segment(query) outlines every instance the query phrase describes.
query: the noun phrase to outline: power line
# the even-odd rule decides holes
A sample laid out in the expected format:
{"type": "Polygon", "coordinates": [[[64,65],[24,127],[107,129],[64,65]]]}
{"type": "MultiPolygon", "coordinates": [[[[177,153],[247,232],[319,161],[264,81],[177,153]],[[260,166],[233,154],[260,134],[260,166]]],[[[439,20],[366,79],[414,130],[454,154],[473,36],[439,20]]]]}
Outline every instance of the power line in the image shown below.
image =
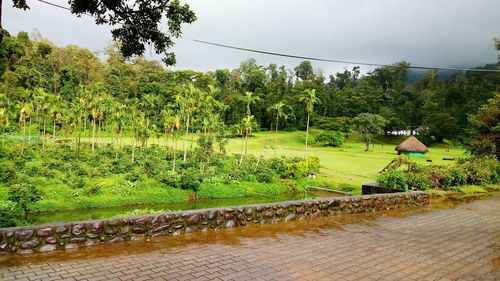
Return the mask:
{"type": "MultiPolygon", "coordinates": [[[[332,59],[320,58],[289,54],[274,52],[260,50],[229,45],[186,37],[181,37],[181,39],[208,45],[242,51],[275,56],[283,57],[306,60],[323,62],[338,63],[354,65],[372,66],[379,67],[390,67],[395,65],[388,64],[364,62],[353,61],[332,59]]],[[[410,69],[433,70],[456,71],[485,72],[493,72],[500,73],[500,69],[471,68],[446,67],[436,66],[414,66],[410,65],[404,67],[410,69]]],[[[67,7],[44,0],[36,0],[45,4],[62,9],[71,11],[71,9],[67,7]]],[[[124,24],[125,26],[129,25],[139,30],[143,30],[153,32],[161,32],[156,30],[146,29],[129,24],[124,24]]],[[[86,13],[82,14],[93,17],[93,15],[86,13]]]]}
{"type": "MultiPolygon", "coordinates": [[[[292,58],[309,60],[314,61],[327,62],[348,64],[355,65],[386,67],[394,66],[395,65],[386,64],[363,62],[329,59],[312,57],[296,55],[280,53],[259,50],[240,47],[228,45],[195,39],[185,38],[181,38],[188,40],[204,44],[216,46],[226,48],[269,55],[285,57],[292,58]]],[[[462,68],[448,67],[426,66],[410,66],[412,65],[404,67],[414,69],[435,70],[441,70],[464,71],[493,72],[500,72],[500,70],[496,69],[472,68],[462,68]]]]}

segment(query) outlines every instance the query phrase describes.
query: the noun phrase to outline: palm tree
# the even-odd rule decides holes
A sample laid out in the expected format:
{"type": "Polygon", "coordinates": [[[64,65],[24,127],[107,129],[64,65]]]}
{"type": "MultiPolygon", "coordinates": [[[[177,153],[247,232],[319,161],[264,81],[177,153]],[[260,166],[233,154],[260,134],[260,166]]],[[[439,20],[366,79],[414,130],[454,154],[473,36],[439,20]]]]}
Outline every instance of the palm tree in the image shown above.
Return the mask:
{"type": "Polygon", "coordinates": [[[278,134],[278,130],[279,122],[280,118],[287,118],[288,114],[285,113],[285,109],[288,108],[292,109],[291,108],[283,102],[279,102],[274,104],[267,109],[270,112],[274,112],[275,114],[275,121],[276,119],[275,128],[275,138],[274,153],[274,157],[276,157],[277,150],[278,134]]]}
{"type": "Polygon", "coordinates": [[[186,88],[183,93],[183,96],[179,95],[176,96],[176,100],[179,105],[182,114],[185,115],[185,120],[186,126],[184,139],[183,144],[183,162],[185,162],[187,158],[187,150],[186,141],[188,140],[189,130],[190,123],[192,115],[196,108],[196,96],[199,91],[192,83],[187,83],[186,88]]]}
{"type": "Polygon", "coordinates": [[[50,105],[50,109],[49,110],[52,116],[53,122],[52,139],[55,140],[56,136],[56,122],[59,117],[60,119],[60,112],[61,108],[60,103],[60,97],[57,95],[50,95],[49,98],[50,105]]]}
{"type": "Polygon", "coordinates": [[[308,137],[309,131],[310,117],[311,115],[314,111],[314,105],[320,103],[320,102],[319,98],[317,98],[315,89],[306,89],[303,94],[299,99],[300,102],[304,102],[306,104],[307,120],[306,131],[305,152],[305,156],[307,160],[308,154],[308,137]]]}
{"type": "Polygon", "coordinates": [[[165,109],[161,111],[162,124],[164,133],[164,144],[166,152],[168,152],[168,143],[169,133],[171,130],[173,126],[174,120],[173,113],[171,109],[165,109]]]}
{"type": "Polygon", "coordinates": [[[121,149],[122,137],[123,128],[125,125],[125,105],[120,103],[115,103],[113,107],[114,109],[112,113],[112,120],[116,127],[117,139],[116,144],[117,142],[117,146],[115,155],[115,159],[118,159],[118,156],[121,149]]]}
{"type": "Polygon", "coordinates": [[[70,124],[73,128],[74,132],[75,144],[75,148],[77,152],[77,156],[81,155],[80,154],[80,128],[81,118],[82,106],[78,103],[77,103],[72,106],[70,114],[71,124],[70,124]]]}
{"type": "Polygon", "coordinates": [[[246,92],[244,98],[244,99],[246,106],[246,114],[245,118],[244,125],[245,132],[243,136],[244,138],[244,145],[243,152],[240,159],[240,165],[243,161],[244,155],[246,156],[247,155],[248,145],[248,138],[251,131],[251,125],[253,117],[251,114],[251,105],[260,100],[260,98],[253,93],[251,92],[246,92]]]}
{"type": "Polygon", "coordinates": [[[172,128],[172,131],[174,139],[173,159],[172,166],[172,172],[175,172],[176,161],[177,149],[177,138],[178,132],[180,129],[180,121],[181,123],[180,117],[177,113],[174,117],[173,121],[174,121],[172,128]]]}
{"type": "Polygon", "coordinates": [[[0,124],[2,127],[2,147],[4,146],[5,138],[5,127],[9,126],[9,120],[6,108],[0,108],[0,124]]]}
{"type": "Polygon", "coordinates": [[[25,147],[25,143],[26,127],[26,120],[31,117],[32,110],[31,105],[27,103],[24,103],[20,105],[19,116],[19,122],[20,126],[22,123],[22,140],[21,155],[23,155],[25,147]]]}
{"type": "Polygon", "coordinates": [[[42,128],[42,149],[46,148],[45,147],[46,137],[46,129],[47,117],[50,111],[51,106],[50,99],[50,95],[47,93],[41,88],[37,90],[38,108],[38,112],[41,116],[42,121],[41,122],[43,127],[42,128]]]}

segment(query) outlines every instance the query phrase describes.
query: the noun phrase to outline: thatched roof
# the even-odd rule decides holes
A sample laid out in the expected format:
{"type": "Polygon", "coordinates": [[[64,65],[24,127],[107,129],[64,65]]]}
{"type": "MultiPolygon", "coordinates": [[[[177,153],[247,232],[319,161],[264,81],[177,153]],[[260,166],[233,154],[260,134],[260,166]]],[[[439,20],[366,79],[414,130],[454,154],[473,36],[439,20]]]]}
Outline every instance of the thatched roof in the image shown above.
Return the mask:
{"type": "Polygon", "coordinates": [[[411,136],[405,140],[396,147],[395,150],[399,151],[403,151],[416,152],[426,153],[429,151],[427,147],[415,137],[411,136]]]}

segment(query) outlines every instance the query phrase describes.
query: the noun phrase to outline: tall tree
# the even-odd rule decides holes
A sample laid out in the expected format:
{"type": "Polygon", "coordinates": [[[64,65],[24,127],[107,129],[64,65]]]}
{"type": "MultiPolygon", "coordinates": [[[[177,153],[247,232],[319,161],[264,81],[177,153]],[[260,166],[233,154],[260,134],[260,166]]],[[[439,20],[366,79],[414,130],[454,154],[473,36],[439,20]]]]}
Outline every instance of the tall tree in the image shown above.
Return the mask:
{"type": "Polygon", "coordinates": [[[285,112],[287,108],[292,109],[290,107],[283,102],[278,102],[269,107],[268,110],[269,112],[273,112],[275,117],[275,137],[274,154],[275,158],[276,156],[277,151],[278,135],[278,130],[280,118],[285,118],[289,115],[285,112]]]}
{"type": "MultiPolygon", "coordinates": [[[[175,54],[167,51],[174,45],[173,38],[177,38],[182,34],[180,26],[184,23],[193,23],[196,19],[195,13],[190,8],[188,4],[180,4],[179,0],[164,1],[160,0],[151,1],[147,0],[126,1],[124,0],[113,1],[83,0],[68,0],[71,12],[79,16],[83,14],[91,14],[95,19],[95,23],[99,25],[105,24],[112,26],[119,25],[121,26],[111,31],[114,40],[121,42],[121,51],[125,57],[144,54],[147,45],[152,45],[158,54],[164,53],[163,61],[168,65],[175,65],[175,54]],[[168,33],[161,32],[161,23],[166,22],[168,33]]],[[[25,10],[30,8],[26,0],[13,0],[14,7],[25,10]]],[[[3,35],[3,30],[1,24],[1,8],[0,11],[0,42],[2,41],[3,35]]]]}
{"type": "Polygon", "coordinates": [[[243,134],[244,141],[244,145],[243,152],[240,159],[240,165],[243,161],[243,157],[247,155],[248,149],[248,140],[249,136],[251,133],[251,124],[252,126],[253,117],[251,111],[251,106],[256,102],[260,100],[261,99],[252,92],[246,92],[244,98],[245,103],[246,107],[246,112],[244,124],[244,136],[243,134]]]}
{"type": "Polygon", "coordinates": [[[355,125],[355,130],[363,136],[363,140],[365,144],[365,151],[369,151],[369,147],[372,141],[374,135],[379,135],[383,133],[383,129],[385,125],[386,121],[382,116],[375,114],[365,113],[361,113],[353,119],[354,127],[355,125]]]}
{"type": "Polygon", "coordinates": [[[469,137],[467,143],[467,149],[472,155],[483,156],[495,155],[500,162],[500,93],[497,93],[494,98],[490,99],[487,104],[480,107],[478,113],[469,117],[470,124],[468,130],[469,137]]]}
{"type": "Polygon", "coordinates": [[[305,151],[305,157],[307,160],[308,154],[308,143],[309,131],[311,113],[312,115],[314,112],[314,108],[315,104],[317,104],[321,102],[316,96],[316,90],[314,89],[305,89],[304,92],[302,96],[300,96],[299,101],[305,103],[306,107],[307,117],[306,130],[305,151]]]}

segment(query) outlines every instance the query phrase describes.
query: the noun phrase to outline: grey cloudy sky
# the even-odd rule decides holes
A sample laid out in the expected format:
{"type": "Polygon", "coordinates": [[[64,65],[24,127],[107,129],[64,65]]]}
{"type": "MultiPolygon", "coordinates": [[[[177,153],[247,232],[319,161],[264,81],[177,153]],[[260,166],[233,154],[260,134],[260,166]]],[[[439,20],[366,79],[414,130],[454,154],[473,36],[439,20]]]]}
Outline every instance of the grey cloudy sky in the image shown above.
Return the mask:
{"type": "MultiPolygon", "coordinates": [[[[494,48],[492,38],[500,35],[500,0],[494,0],[299,0],[188,0],[199,19],[191,25],[185,25],[183,30],[185,37],[262,50],[323,58],[384,63],[406,60],[415,65],[427,65],[452,67],[475,66],[495,62],[498,53],[494,48]]],[[[32,10],[24,11],[13,9],[11,0],[3,2],[3,25],[10,32],[39,30],[41,34],[59,46],[74,44],[94,50],[102,50],[111,39],[110,27],[95,25],[91,17],[78,18],[67,11],[48,6],[35,0],[27,0],[32,10]]],[[[190,69],[204,71],[220,68],[236,68],[242,60],[252,56],[261,64],[277,63],[292,68],[298,64],[299,60],[255,54],[215,47],[179,39],[174,49],[177,56],[177,69],[190,69]]],[[[328,75],[352,65],[313,62],[314,67],[322,70],[328,75]]],[[[68,5],[66,0],[48,0],[57,4],[68,5]]]]}

